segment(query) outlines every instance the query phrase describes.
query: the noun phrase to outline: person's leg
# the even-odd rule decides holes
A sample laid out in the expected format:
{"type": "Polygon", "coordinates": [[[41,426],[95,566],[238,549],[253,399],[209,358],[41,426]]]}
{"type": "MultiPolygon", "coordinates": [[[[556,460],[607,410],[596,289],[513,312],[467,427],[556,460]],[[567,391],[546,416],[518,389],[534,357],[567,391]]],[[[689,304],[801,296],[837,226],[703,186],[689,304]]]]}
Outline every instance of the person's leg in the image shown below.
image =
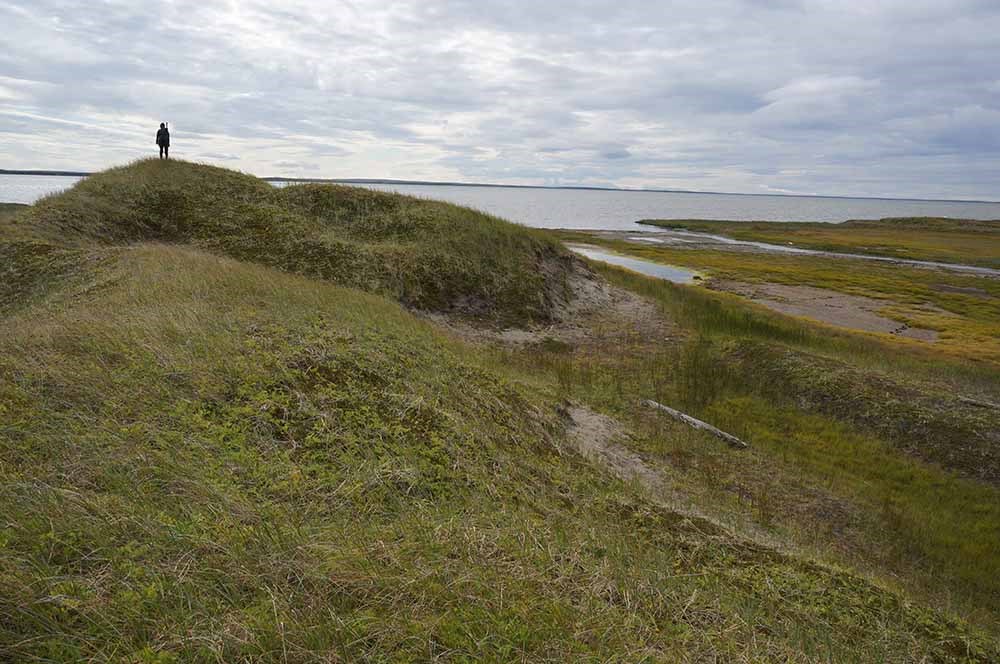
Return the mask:
{"type": "Polygon", "coordinates": [[[165,159],[169,159],[169,146],[165,146],[164,149],[164,151],[165,159]]]}
{"type": "Polygon", "coordinates": [[[159,146],[159,158],[162,159],[163,159],[163,147],[161,146],[159,146]]]}

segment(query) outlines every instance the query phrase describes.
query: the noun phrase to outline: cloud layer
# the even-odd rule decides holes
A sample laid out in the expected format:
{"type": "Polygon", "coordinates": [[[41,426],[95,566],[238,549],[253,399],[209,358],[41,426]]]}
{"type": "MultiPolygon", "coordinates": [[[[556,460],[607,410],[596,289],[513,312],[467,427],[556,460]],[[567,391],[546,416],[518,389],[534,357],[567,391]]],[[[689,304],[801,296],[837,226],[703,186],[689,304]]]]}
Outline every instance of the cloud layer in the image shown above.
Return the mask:
{"type": "Polygon", "coordinates": [[[0,167],[100,168],[154,152],[153,137],[158,121],[170,120],[176,156],[226,165],[259,174],[479,181],[527,184],[581,184],[788,193],[1000,199],[1000,6],[992,0],[864,0],[742,0],[654,2],[643,0],[568,0],[559,2],[323,0],[163,0],[142,5],[126,0],[0,0],[0,167]]]}

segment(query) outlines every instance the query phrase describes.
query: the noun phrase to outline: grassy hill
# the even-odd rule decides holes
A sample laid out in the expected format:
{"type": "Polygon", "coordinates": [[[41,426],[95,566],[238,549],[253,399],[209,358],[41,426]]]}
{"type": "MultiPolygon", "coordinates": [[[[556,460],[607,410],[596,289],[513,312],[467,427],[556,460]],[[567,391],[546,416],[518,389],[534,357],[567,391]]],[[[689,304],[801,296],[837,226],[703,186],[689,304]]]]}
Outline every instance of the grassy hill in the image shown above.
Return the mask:
{"type": "Polygon", "coordinates": [[[477,314],[489,320],[545,321],[560,303],[570,263],[558,246],[536,233],[454,206],[341,187],[307,186],[275,191],[246,176],[192,164],[144,162],[95,176],[22,212],[0,231],[0,660],[168,662],[265,661],[996,661],[995,642],[960,621],[855,575],[745,540],[704,519],[671,511],[641,487],[621,482],[572,451],[563,401],[542,372],[457,341],[400,305],[477,314]]]}
{"type": "Polygon", "coordinates": [[[175,161],[146,160],[91,176],[67,192],[43,199],[12,223],[14,235],[73,247],[122,246],[142,242],[179,243],[385,295],[418,309],[464,312],[482,318],[511,323],[546,320],[565,297],[565,278],[572,259],[555,243],[535,233],[474,211],[453,205],[357,188],[329,185],[301,185],[278,189],[259,179],[220,168],[175,161]]]}

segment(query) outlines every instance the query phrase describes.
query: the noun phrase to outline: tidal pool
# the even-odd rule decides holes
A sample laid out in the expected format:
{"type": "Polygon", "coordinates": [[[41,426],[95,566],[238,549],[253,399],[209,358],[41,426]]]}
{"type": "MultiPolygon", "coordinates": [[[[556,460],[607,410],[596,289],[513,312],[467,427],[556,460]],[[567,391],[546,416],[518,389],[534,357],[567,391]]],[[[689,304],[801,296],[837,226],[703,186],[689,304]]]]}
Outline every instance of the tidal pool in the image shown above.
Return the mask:
{"type": "Polygon", "coordinates": [[[695,271],[679,267],[639,259],[609,252],[590,245],[567,244],[570,250],[587,258],[620,267],[649,276],[664,279],[674,283],[685,284],[693,283],[700,275],[695,271]]]}

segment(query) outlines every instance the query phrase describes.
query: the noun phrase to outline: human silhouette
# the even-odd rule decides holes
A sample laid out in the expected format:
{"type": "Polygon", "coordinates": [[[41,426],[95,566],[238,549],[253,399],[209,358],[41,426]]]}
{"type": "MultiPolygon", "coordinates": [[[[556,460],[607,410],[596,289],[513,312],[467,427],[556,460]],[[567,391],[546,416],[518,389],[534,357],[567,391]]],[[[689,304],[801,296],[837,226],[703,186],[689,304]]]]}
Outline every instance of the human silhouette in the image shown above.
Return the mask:
{"type": "Polygon", "coordinates": [[[170,135],[165,123],[161,123],[158,131],[156,135],[156,143],[159,147],[159,155],[161,159],[168,159],[169,157],[170,135]]]}

